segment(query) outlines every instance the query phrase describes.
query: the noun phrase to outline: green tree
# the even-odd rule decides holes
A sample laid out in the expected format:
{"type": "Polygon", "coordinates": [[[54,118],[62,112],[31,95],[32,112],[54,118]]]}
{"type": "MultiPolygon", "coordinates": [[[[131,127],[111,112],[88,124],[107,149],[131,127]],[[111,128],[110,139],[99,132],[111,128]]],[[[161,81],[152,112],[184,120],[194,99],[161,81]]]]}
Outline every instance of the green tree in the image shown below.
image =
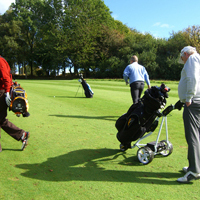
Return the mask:
{"type": "Polygon", "coordinates": [[[64,31],[68,40],[68,44],[65,51],[74,66],[76,74],[79,69],[83,69],[87,75],[90,70],[94,70],[97,62],[102,56],[99,52],[100,50],[99,41],[102,35],[102,31],[103,27],[114,26],[114,20],[111,16],[108,7],[100,0],[66,0],[65,3],[65,20],[63,25],[64,31]]]}
{"type": "Polygon", "coordinates": [[[178,80],[180,77],[180,73],[183,66],[182,65],[178,63],[180,52],[183,47],[188,45],[186,39],[186,34],[183,32],[180,31],[176,33],[174,32],[173,32],[168,40],[164,40],[162,39],[158,40],[158,44],[157,57],[156,62],[158,63],[159,67],[157,70],[158,77],[163,78],[161,79],[178,80]]]}
{"type": "Polygon", "coordinates": [[[24,45],[22,46],[27,50],[26,53],[26,57],[27,61],[30,66],[31,70],[31,75],[33,75],[33,70],[34,58],[36,57],[35,52],[36,43],[35,42],[38,31],[40,28],[41,22],[43,18],[43,10],[42,8],[44,3],[40,0],[19,0],[14,4],[12,4],[13,15],[15,20],[21,22],[21,38],[20,38],[24,45]]]}
{"type": "Polygon", "coordinates": [[[192,46],[196,47],[197,51],[200,52],[200,26],[194,26],[186,28],[184,32],[186,35],[187,40],[188,44],[190,44],[192,46]]]}
{"type": "Polygon", "coordinates": [[[62,27],[63,14],[63,10],[62,1],[60,0],[55,1],[51,0],[48,0],[44,2],[44,6],[42,8],[43,17],[41,21],[40,27],[36,36],[36,41],[35,39],[36,47],[36,51],[35,51],[37,64],[42,66],[43,70],[46,71],[46,72],[48,76],[53,70],[55,75],[57,73],[63,65],[63,61],[66,59],[67,55],[64,55],[65,43],[66,45],[64,33],[62,27]]]}
{"type": "Polygon", "coordinates": [[[11,13],[11,11],[7,11],[4,15],[0,16],[0,38],[1,36],[0,44],[1,50],[0,54],[8,61],[11,67],[12,68],[17,61],[18,53],[18,51],[20,48],[19,44],[16,42],[19,40],[20,30],[20,23],[16,21],[12,20],[11,13]]]}

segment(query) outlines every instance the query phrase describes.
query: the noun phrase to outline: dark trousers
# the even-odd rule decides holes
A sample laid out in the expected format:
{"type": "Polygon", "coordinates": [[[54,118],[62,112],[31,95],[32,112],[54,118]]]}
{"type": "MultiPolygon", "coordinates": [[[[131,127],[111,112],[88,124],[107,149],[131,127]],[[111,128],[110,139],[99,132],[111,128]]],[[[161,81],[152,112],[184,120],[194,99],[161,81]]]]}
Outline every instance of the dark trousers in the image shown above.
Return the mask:
{"type": "Polygon", "coordinates": [[[0,90],[0,128],[1,128],[8,134],[15,139],[19,141],[20,140],[22,136],[25,131],[24,130],[19,128],[12,123],[6,119],[7,115],[7,110],[8,108],[5,101],[5,97],[4,95],[5,91],[4,90],[0,90]]]}
{"type": "Polygon", "coordinates": [[[142,92],[144,88],[144,82],[142,81],[137,81],[130,84],[130,86],[131,94],[133,102],[134,103],[138,103],[139,98],[140,99],[142,92]]]}
{"type": "Polygon", "coordinates": [[[188,158],[189,164],[188,171],[191,171],[196,173],[200,173],[200,135],[199,131],[200,123],[200,101],[193,101],[191,105],[188,107],[185,105],[183,113],[184,126],[185,130],[185,135],[188,146],[188,158]]]}

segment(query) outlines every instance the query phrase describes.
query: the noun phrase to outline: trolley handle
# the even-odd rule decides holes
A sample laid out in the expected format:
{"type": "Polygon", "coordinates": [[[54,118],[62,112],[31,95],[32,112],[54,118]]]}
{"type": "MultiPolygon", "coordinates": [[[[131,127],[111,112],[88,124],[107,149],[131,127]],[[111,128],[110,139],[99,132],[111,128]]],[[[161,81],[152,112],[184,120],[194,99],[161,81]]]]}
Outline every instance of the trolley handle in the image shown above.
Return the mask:
{"type": "Polygon", "coordinates": [[[176,109],[181,110],[184,104],[184,103],[179,100],[179,101],[176,102],[175,105],[170,104],[172,105],[170,105],[162,112],[163,116],[167,116],[172,110],[176,109]]]}
{"type": "Polygon", "coordinates": [[[184,103],[179,100],[180,101],[177,101],[174,107],[175,107],[175,109],[181,110],[184,104],[184,103]]]}
{"type": "Polygon", "coordinates": [[[164,111],[162,112],[163,116],[167,116],[174,108],[174,105],[169,105],[166,109],[162,110],[164,111]]]}

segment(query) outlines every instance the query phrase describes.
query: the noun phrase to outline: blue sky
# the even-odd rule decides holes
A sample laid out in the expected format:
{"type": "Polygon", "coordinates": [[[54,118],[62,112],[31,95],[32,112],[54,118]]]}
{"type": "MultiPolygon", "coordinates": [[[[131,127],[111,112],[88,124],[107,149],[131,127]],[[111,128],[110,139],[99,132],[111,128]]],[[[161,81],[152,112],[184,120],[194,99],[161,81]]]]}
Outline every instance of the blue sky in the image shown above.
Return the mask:
{"type": "MultiPolygon", "coordinates": [[[[185,0],[104,0],[105,5],[109,7],[109,8],[112,13],[113,18],[120,21],[124,24],[131,28],[135,29],[142,33],[149,33],[155,37],[160,38],[164,38],[168,39],[170,37],[170,33],[175,32],[182,31],[190,26],[196,25],[200,25],[200,0],[193,0],[189,1],[185,0]]],[[[9,6],[15,0],[0,0],[0,13],[3,14],[7,10],[9,6]]]]}
{"type": "Polygon", "coordinates": [[[182,31],[190,26],[196,25],[200,25],[200,0],[193,0],[189,1],[185,0],[104,0],[105,5],[109,7],[113,17],[118,20],[125,24],[130,28],[136,29],[138,31],[142,33],[149,33],[155,37],[160,38],[164,38],[168,39],[170,37],[170,33],[175,32],[182,31]]]}

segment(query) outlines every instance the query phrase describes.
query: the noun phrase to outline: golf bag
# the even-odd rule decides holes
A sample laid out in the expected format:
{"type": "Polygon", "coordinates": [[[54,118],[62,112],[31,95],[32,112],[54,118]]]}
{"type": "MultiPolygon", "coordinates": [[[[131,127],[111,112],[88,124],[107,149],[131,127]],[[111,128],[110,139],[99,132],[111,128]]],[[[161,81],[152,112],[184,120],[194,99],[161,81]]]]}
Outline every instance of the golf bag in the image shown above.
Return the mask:
{"type": "Polygon", "coordinates": [[[117,139],[125,146],[128,148],[132,147],[131,146],[131,142],[137,140],[137,139],[142,137],[145,133],[150,131],[154,131],[157,126],[154,122],[155,118],[160,114],[159,109],[164,108],[166,104],[166,98],[168,98],[168,93],[166,93],[170,91],[170,88],[166,87],[164,83],[160,87],[154,86],[149,89],[146,90],[143,97],[141,98],[137,104],[133,104],[125,114],[118,118],[116,122],[115,126],[118,131],[117,135],[117,139]]]}
{"type": "Polygon", "coordinates": [[[83,79],[83,75],[81,73],[80,76],[79,82],[81,82],[82,86],[83,87],[86,98],[92,98],[94,93],[93,92],[89,84],[83,79]]]}
{"type": "Polygon", "coordinates": [[[27,99],[27,95],[24,89],[16,82],[15,81],[11,87],[10,94],[11,99],[11,103],[9,109],[9,110],[14,112],[18,117],[19,117],[21,113],[23,117],[28,117],[30,115],[28,111],[29,107],[29,104],[27,99]]]}

